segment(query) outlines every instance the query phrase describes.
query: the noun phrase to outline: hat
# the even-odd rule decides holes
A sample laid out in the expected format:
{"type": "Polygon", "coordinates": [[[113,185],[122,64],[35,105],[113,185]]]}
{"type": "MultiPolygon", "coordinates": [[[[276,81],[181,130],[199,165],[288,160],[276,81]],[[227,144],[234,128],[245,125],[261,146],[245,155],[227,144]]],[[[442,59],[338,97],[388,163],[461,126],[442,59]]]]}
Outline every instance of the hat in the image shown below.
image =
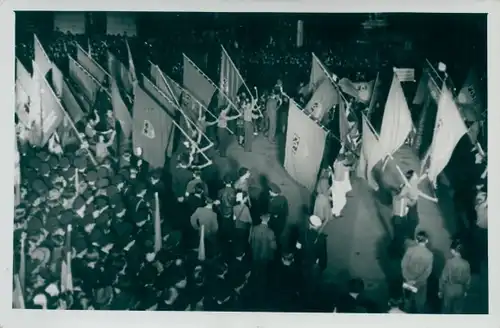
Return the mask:
{"type": "Polygon", "coordinates": [[[48,163],[52,170],[57,169],[59,166],[59,162],[58,158],[54,155],[50,155],[48,162],[48,163]]]}
{"type": "Polygon", "coordinates": [[[86,157],[79,155],[80,156],[76,156],[73,161],[73,166],[77,169],[81,171],[85,169],[88,165],[86,157]]]}
{"type": "Polygon", "coordinates": [[[101,209],[109,205],[109,203],[107,197],[100,195],[95,198],[93,202],[95,206],[96,209],[101,209]]]}
{"type": "Polygon", "coordinates": [[[43,195],[48,189],[46,185],[43,180],[39,179],[35,179],[32,184],[32,187],[34,191],[40,195],[43,195]]]}
{"type": "Polygon", "coordinates": [[[122,154],[122,158],[126,161],[130,161],[131,157],[131,153],[128,151],[127,151],[122,154]]]}
{"type": "Polygon", "coordinates": [[[311,226],[317,228],[321,226],[322,225],[322,221],[321,218],[315,215],[311,215],[309,219],[309,222],[311,226]]]}
{"type": "Polygon", "coordinates": [[[97,305],[104,305],[108,304],[111,300],[113,296],[113,290],[111,286],[107,286],[107,287],[100,288],[96,291],[94,300],[97,305]]]}
{"type": "Polygon", "coordinates": [[[119,192],[118,188],[114,185],[108,185],[106,189],[106,195],[110,198],[111,198],[116,195],[120,193],[119,192]]]}
{"type": "Polygon", "coordinates": [[[42,162],[40,165],[39,171],[40,175],[44,176],[48,176],[49,175],[51,171],[50,172],[51,168],[50,165],[46,162],[42,162]]]}
{"type": "Polygon", "coordinates": [[[158,169],[156,169],[151,172],[151,178],[156,179],[161,179],[162,172],[158,169]]]}
{"type": "Polygon", "coordinates": [[[62,157],[59,161],[59,167],[63,170],[67,170],[70,166],[70,162],[68,158],[66,157],[62,157]]]}
{"type": "Polygon", "coordinates": [[[41,161],[38,157],[31,157],[29,161],[29,167],[30,167],[35,170],[38,171],[40,167],[42,162],[41,161]]]}
{"type": "Polygon", "coordinates": [[[37,174],[36,170],[33,169],[29,167],[25,169],[23,173],[23,179],[26,181],[32,181],[37,178],[37,174]]]}
{"type": "Polygon", "coordinates": [[[51,207],[47,216],[50,217],[59,218],[64,209],[62,206],[53,206],[55,207],[51,207]]]}
{"type": "Polygon", "coordinates": [[[62,212],[60,217],[60,221],[63,226],[65,226],[71,223],[73,219],[74,216],[73,211],[69,210],[65,210],[67,211],[62,212]]]}
{"type": "Polygon", "coordinates": [[[101,189],[108,187],[110,184],[109,180],[106,178],[101,178],[97,180],[96,184],[96,188],[101,189]]]}
{"type": "Polygon", "coordinates": [[[88,183],[95,183],[97,179],[97,173],[96,171],[92,169],[87,172],[85,178],[88,183]]]}
{"type": "Polygon", "coordinates": [[[110,216],[108,211],[103,211],[96,220],[96,225],[100,227],[106,227],[110,220],[110,216]]]}
{"type": "Polygon", "coordinates": [[[95,219],[93,218],[92,214],[86,214],[81,221],[82,221],[82,225],[85,226],[89,224],[93,224],[95,223],[95,219]]]}
{"type": "Polygon", "coordinates": [[[35,260],[40,263],[46,263],[50,260],[51,254],[50,250],[48,248],[44,247],[38,247],[29,253],[31,259],[35,260]]]}
{"type": "Polygon", "coordinates": [[[138,181],[134,188],[135,189],[135,193],[138,194],[139,194],[147,190],[146,187],[145,183],[141,182],[143,181],[138,181]]]}
{"type": "Polygon", "coordinates": [[[46,221],[45,224],[45,229],[51,234],[53,234],[55,231],[61,227],[61,223],[60,222],[56,217],[48,216],[46,221]]]}
{"type": "Polygon", "coordinates": [[[76,197],[73,203],[73,208],[75,211],[80,209],[81,208],[86,205],[85,202],[85,201],[81,196],[77,196],[79,197],[76,197]]]}
{"type": "Polygon", "coordinates": [[[71,235],[71,242],[72,246],[75,250],[76,254],[78,254],[82,252],[88,248],[88,246],[85,240],[85,236],[78,232],[75,233],[71,235]]]}
{"type": "Polygon", "coordinates": [[[116,186],[121,183],[125,182],[126,180],[125,176],[121,174],[122,173],[120,170],[120,173],[113,176],[111,179],[111,184],[116,186]]]}
{"type": "Polygon", "coordinates": [[[119,242],[122,244],[126,245],[130,241],[133,239],[132,233],[133,231],[133,227],[131,223],[127,222],[113,222],[112,225],[112,229],[116,235],[119,242]]]}
{"type": "Polygon", "coordinates": [[[101,246],[105,246],[108,242],[108,240],[107,236],[103,233],[101,229],[97,227],[95,227],[92,231],[89,237],[92,244],[99,247],[101,246]]]}
{"type": "MultiPolygon", "coordinates": [[[[86,188],[84,192],[83,192],[81,196],[86,200],[90,199],[93,195],[93,192],[91,188],[86,188]]],[[[92,204],[91,202],[90,206],[92,204]]]]}
{"type": "Polygon", "coordinates": [[[42,150],[38,152],[36,156],[43,162],[47,161],[49,158],[50,154],[47,152],[43,150],[42,150]]]}
{"type": "Polygon", "coordinates": [[[113,199],[113,203],[112,201],[111,206],[112,207],[115,213],[119,213],[126,209],[126,208],[124,204],[121,200],[117,199],[113,199]]]}
{"type": "Polygon", "coordinates": [[[36,234],[40,233],[43,227],[43,223],[41,219],[39,217],[35,216],[31,216],[28,221],[27,229],[28,233],[36,233],[36,234]]]}
{"type": "Polygon", "coordinates": [[[106,178],[110,176],[110,170],[106,167],[104,166],[102,166],[98,168],[97,173],[99,179],[101,179],[106,178]]]}
{"type": "Polygon", "coordinates": [[[271,183],[269,187],[270,187],[270,193],[275,194],[276,194],[276,195],[281,193],[281,190],[279,186],[273,183],[271,183]]]}

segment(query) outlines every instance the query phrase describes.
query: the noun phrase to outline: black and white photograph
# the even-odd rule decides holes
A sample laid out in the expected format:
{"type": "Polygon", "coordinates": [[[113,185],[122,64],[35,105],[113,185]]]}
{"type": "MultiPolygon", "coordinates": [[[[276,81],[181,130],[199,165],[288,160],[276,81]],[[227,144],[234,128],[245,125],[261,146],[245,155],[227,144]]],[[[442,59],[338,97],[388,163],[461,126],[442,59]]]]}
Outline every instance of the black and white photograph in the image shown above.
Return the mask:
{"type": "Polygon", "coordinates": [[[488,30],[488,13],[295,12],[51,11],[18,10],[14,15],[15,77],[6,88],[15,90],[14,124],[15,136],[14,213],[12,255],[12,309],[45,310],[245,312],[357,314],[489,314],[488,234],[488,92],[488,61],[488,30]]]}

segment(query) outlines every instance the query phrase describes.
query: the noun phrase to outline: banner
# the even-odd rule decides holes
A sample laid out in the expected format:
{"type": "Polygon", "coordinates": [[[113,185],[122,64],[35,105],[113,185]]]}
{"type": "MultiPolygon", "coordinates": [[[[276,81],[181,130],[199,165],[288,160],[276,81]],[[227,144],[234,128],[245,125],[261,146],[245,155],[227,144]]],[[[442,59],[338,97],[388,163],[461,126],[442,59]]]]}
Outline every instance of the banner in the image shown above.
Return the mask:
{"type": "Polygon", "coordinates": [[[394,74],[384,110],[379,140],[379,144],[382,149],[380,150],[385,154],[391,154],[401,147],[405,142],[410,133],[413,129],[413,124],[410,111],[400,82],[396,74],[394,74]]]}
{"type": "MultiPolygon", "coordinates": [[[[231,101],[236,102],[236,98],[239,90],[244,83],[244,82],[237,68],[232,61],[224,47],[222,47],[221,63],[220,72],[220,83],[219,87],[228,97],[231,101]]],[[[227,100],[225,100],[224,104],[227,104],[227,100]]]]}
{"type": "Polygon", "coordinates": [[[415,70],[412,68],[394,68],[394,72],[398,78],[400,82],[414,82],[415,80],[415,70]]]}
{"type": "Polygon", "coordinates": [[[82,47],[78,43],[77,48],[77,60],[80,65],[86,70],[100,83],[106,86],[105,79],[108,74],[96,61],[92,59],[88,53],[84,51],[82,47]]]}
{"type": "Polygon", "coordinates": [[[116,11],[118,12],[106,12],[106,34],[111,35],[118,35],[132,37],[137,35],[136,13],[126,13],[116,11]]]}
{"type": "Polygon", "coordinates": [[[52,67],[52,84],[54,88],[54,91],[58,97],[61,97],[63,90],[63,78],[64,80],[63,74],[56,65],[57,64],[53,64],[52,67]]]}
{"type": "MultiPolygon", "coordinates": [[[[35,112],[36,116],[35,123],[41,134],[41,141],[39,145],[43,147],[64,118],[64,114],[62,106],[47,80],[44,78],[40,78],[41,74],[38,69],[36,63],[34,63],[34,76],[36,81],[35,85],[41,89],[34,90],[34,95],[39,94],[39,105],[40,109],[35,112]]],[[[35,103],[38,103],[37,99],[35,103]]]]}
{"type": "Polygon", "coordinates": [[[52,67],[52,63],[36,35],[34,35],[34,52],[35,62],[37,65],[40,72],[41,76],[45,77],[46,74],[50,71],[52,67]]]}
{"type": "Polygon", "coordinates": [[[463,135],[467,133],[467,128],[461,116],[450,91],[446,86],[444,86],[439,101],[433,138],[429,154],[429,165],[428,174],[430,181],[435,182],[437,177],[446,166],[450,159],[456,146],[463,135]]]}
{"type": "Polygon", "coordinates": [[[313,192],[316,184],[321,161],[322,162],[326,138],[326,132],[305,114],[299,108],[295,102],[290,101],[288,119],[288,126],[286,144],[284,167],[293,179],[313,192]]]}
{"type": "Polygon", "coordinates": [[[325,78],[317,88],[312,97],[305,107],[305,111],[308,113],[313,113],[310,115],[319,121],[321,121],[326,113],[335,105],[339,104],[339,96],[338,92],[333,85],[330,80],[325,78]]]}
{"type": "Polygon", "coordinates": [[[310,74],[309,87],[309,93],[313,93],[319,86],[323,81],[328,79],[328,72],[325,72],[321,63],[317,57],[317,56],[313,54],[312,57],[311,70],[310,74]]]}
{"type": "Polygon", "coordinates": [[[71,118],[76,125],[79,121],[83,118],[85,114],[82,109],[75,96],[71,90],[66,80],[63,80],[62,86],[63,84],[62,92],[61,101],[64,107],[71,118]]]}
{"type": "Polygon", "coordinates": [[[475,69],[471,68],[465,81],[463,86],[460,91],[457,97],[457,101],[460,107],[462,115],[466,120],[471,121],[475,121],[480,120],[483,113],[485,109],[481,93],[481,89],[479,83],[479,78],[475,69]]]}
{"type": "Polygon", "coordinates": [[[16,58],[16,80],[20,83],[22,87],[28,94],[31,93],[32,85],[32,76],[21,62],[20,60],[16,58]]]}
{"type": "Polygon", "coordinates": [[[132,117],[126,105],[123,100],[116,83],[115,80],[111,80],[111,101],[114,113],[116,118],[120,124],[123,133],[126,138],[129,138],[132,133],[133,124],[132,117]]]}
{"type": "Polygon", "coordinates": [[[15,91],[16,103],[15,108],[18,118],[24,125],[29,126],[30,122],[29,111],[30,101],[30,97],[29,93],[25,90],[18,79],[15,84],[15,91]]]}
{"type": "Polygon", "coordinates": [[[151,80],[150,80],[144,75],[142,75],[143,87],[145,91],[165,109],[172,118],[176,118],[178,114],[176,106],[173,101],[168,98],[165,93],[158,89],[151,80]]]}
{"type": "Polygon", "coordinates": [[[428,83],[429,77],[428,68],[424,69],[418,85],[417,88],[413,101],[413,105],[415,105],[419,106],[423,104],[426,98],[426,96],[428,92],[428,83]]]}
{"type": "Polygon", "coordinates": [[[175,126],[172,119],[159,103],[149,96],[142,87],[137,86],[136,92],[136,96],[133,108],[133,144],[134,148],[139,147],[143,150],[143,158],[153,167],[163,167],[165,159],[165,153],[171,157],[175,126]]]}
{"type": "Polygon", "coordinates": [[[126,91],[129,95],[133,93],[133,86],[130,80],[130,73],[127,67],[114,55],[108,50],[108,70],[112,78],[116,80],[118,88],[126,91]]]}
{"type": "Polygon", "coordinates": [[[95,102],[97,94],[100,88],[100,86],[95,78],[87,71],[75,60],[72,57],[68,56],[69,60],[69,75],[72,80],[77,84],[89,103],[93,105],[95,102]]]}
{"type": "Polygon", "coordinates": [[[183,83],[184,87],[190,91],[204,106],[208,108],[210,104],[212,98],[216,90],[216,88],[211,82],[201,71],[188,57],[184,55],[183,70],[183,83]]]}
{"type": "Polygon", "coordinates": [[[135,67],[133,58],[131,50],[127,39],[125,40],[126,44],[128,59],[128,60],[129,80],[132,85],[137,81],[137,77],[135,67]]]}
{"type": "Polygon", "coordinates": [[[59,31],[63,33],[69,33],[73,35],[85,34],[85,12],[54,12],[54,30],[59,31]]]}
{"type": "Polygon", "coordinates": [[[362,150],[360,156],[357,173],[359,177],[366,179],[368,183],[374,190],[378,190],[379,188],[378,184],[377,184],[373,175],[373,169],[377,163],[383,159],[385,154],[381,151],[380,147],[379,142],[375,133],[371,127],[366,117],[363,114],[362,121],[363,119],[362,134],[362,150]]]}

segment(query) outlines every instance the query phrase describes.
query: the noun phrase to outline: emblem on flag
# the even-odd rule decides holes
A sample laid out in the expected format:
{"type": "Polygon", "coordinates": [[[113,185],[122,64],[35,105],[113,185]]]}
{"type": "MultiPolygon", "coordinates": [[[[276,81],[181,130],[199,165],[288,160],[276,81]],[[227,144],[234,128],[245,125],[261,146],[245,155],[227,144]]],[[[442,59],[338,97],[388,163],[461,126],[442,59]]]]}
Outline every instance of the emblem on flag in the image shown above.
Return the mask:
{"type": "Polygon", "coordinates": [[[300,143],[300,137],[296,134],[295,133],[293,137],[292,150],[293,154],[297,154],[296,153],[299,147],[300,143]]]}
{"type": "Polygon", "coordinates": [[[155,137],[155,133],[154,128],[150,121],[146,120],[144,120],[142,132],[145,136],[151,139],[154,139],[155,137]]]}

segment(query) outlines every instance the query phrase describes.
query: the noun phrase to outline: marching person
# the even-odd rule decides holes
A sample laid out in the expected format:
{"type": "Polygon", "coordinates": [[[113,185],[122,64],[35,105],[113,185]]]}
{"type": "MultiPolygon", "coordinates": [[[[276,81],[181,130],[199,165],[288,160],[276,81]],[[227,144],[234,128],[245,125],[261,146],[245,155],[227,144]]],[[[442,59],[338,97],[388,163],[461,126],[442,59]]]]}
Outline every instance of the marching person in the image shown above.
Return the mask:
{"type": "Polygon", "coordinates": [[[301,270],[303,281],[303,287],[302,294],[304,298],[304,304],[307,309],[313,309],[315,304],[315,298],[317,294],[319,286],[319,281],[322,273],[326,267],[327,261],[326,235],[321,232],[322,220],[318,217],[313,215],[308,218],[307,226],[303,231],[299,233],[298,240],[295,245],[298,259],[301,270]]]}
{"type": "Polygon", "coordinates": [[[96,160],[100,163],[101,163],[110,155],[109,151],[109,147],[113,145],[116,134],[116,131],[113,131],[110,138],[106,143],[105,138],[103,135],[99,135],[98,141],[95,146],[95,154],[96,160]]]}
{"type": "Polygon", "coordinates": [[[60,139],[58,134],[56,133],[58,132],[54,132],[52,136],[50,138],[48,144],[48,148],[49,152],[53,154],[58,156],[58,157],[62,156],[63,152],[60,139]]]}
{"type": "Polygon", "coordinates": [[[408,190],[403,184],[393,197],[392,203],[393,211],[392,221],[394,232],[393,241],[391,247],[391,253],[394,257],[399,258],[403,255],[405,243],[409,240],[413,240],[415,237],[414,233],[416,226],[414,222],[410,221],[408,217],[409,207],[417,202],[408,197],[408,190]]]}
{"type": "Polygon", "coordinates": [[[442,314],[462,314],[467,293],[470,287],[471,279],[471,271],[469,263],[462,257],[463,251],[463,246],[460,240],[454,240],[451,245],[450,250],[452,257],[447,260],[439,281],[439,296],[442,300],[442,314]]]}
{"type": "Polygon", "coordinates": [[[228,115],[232,105],[229,103],[226,107],[221,110],[217,119],[215,122],[207,122],[208,127],[209,126],[217,124],[218,137],[220,157],[226,157],[227,146],[228,147],[230,143],[230,136],[228,130],[227,131],[228,126],[228,122],[237,119],[241,116],[241,113],[233,116],[228,115]]]}
{"type": "Polygon", "coordinates": [[[343,210],[347,202],[347,193],[352,190],[349,174],[349,168],[346,164],[346,158],[343,152],[341,152],[334,163],[334,169],[332,189],[332,197],[333,203],[332,214],[336,217],[340,217],[343,210]]]}
{"type": "Polygon", "coordinates": [[[240,192],[236,194],[236,204],[233,209],[234,221],[234,227],[235,243],[234,247],[238,250],[245,250],[249,236],[249,232],[252,225],[252,218],[249,209],[247,205],[248,199],[248,195],[244,192],[240,192]]]}
{"type": "Polygon", "coordinates": [[[428,235],[424,230],[417,233],[415,238],[416,244],[408,248],[405,253],[401,262],[402,275],[404,280],[403,289],[409,291],[409,307],[414,309],[416,313],[422,314],[426,313],[427,295],[427,281],[432,271],[433,263],[433,253],[427,248],[428,240],[428,235]]]}
{"type": "Polygon", "coordinates": [[[205,207],[198,207],[195,212],[191,215],[190,219],[191,225],[195,231],[200,232],[202,226],[204,226],[205,240],[205,246],[207,250],[207,257],[209,258],[216,254],[217,250],[217,235],[219,227],[218,225],[216,213],[213,210],[213,201],[207,198],[205,207]]]}
{"type": "Polygon", "coordinates": [[[251,152],[252,148],[253,134],[254,130],[253,123],[253,107],[248,98],[243,99],[242,111],[243,109],[244,132],[244,151],[247,152],[251,152]]]}
{"type": "Polygon", "coordinates": [[[180,203],[184,202],[186,192],[188,183],[193,179],[193,173],[188,169],[189,163],[188,154],[183,153],[179,154],[177,164],[171,168],[172,186],[173,192],[178,202],[180,203]]]}
{"type": "Polygon", "coordinates": [[[328,168],[322,170],[316,189],[316,196],[314,201],[314,205],[313,214],[321,218],[322,222],[328,221],[333,217],[332,212],[332,208],[330,198],[330,188],[329,177],[332,171],[328,168]]]}
{"type": "Polygon", "coordinates": [[[271,143],[275,143],[275,139],[276,135],[278,120],[278,110],[280,106],[280,99],[276,91],[274,89],[271,95],[267,100],[266,105],[266,119],[268,122],[268,126],[269,128],[267,134],[268,138],[271,143]]]}

